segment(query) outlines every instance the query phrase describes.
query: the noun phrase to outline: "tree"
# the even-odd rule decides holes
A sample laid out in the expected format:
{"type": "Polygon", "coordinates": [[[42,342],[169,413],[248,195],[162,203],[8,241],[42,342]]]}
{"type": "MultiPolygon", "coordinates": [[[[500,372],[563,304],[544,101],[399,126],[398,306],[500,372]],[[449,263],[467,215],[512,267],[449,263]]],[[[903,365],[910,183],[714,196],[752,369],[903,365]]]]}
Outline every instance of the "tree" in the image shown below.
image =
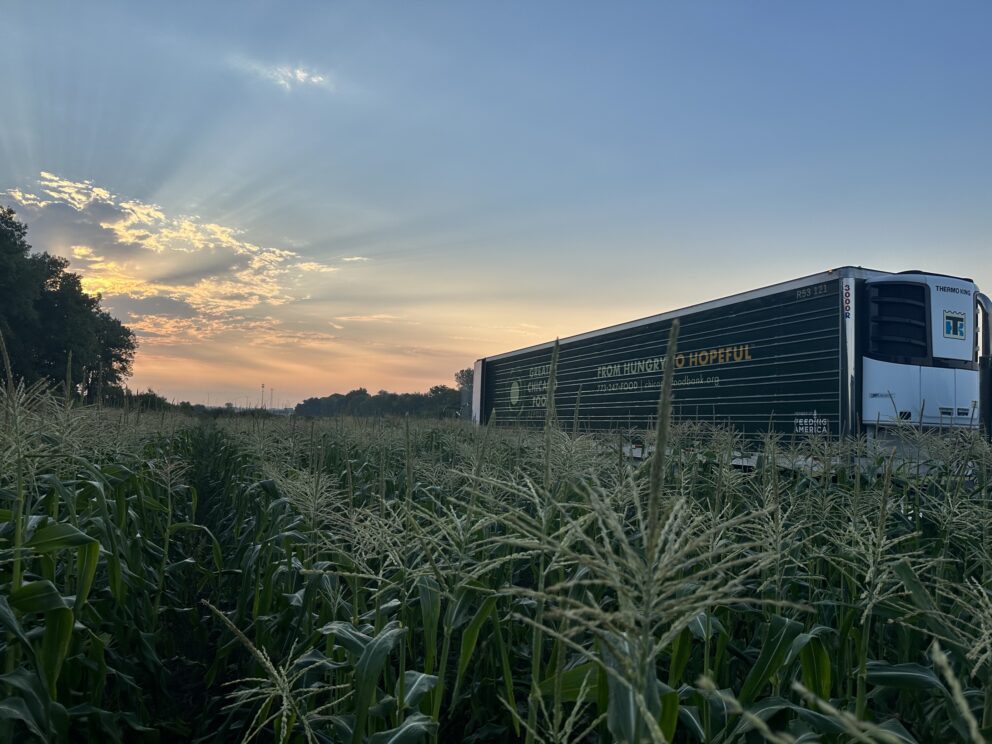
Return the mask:
{"type": "Polygon", "coordinates": [[[320,398],[310,398],[297,405],[295,411],[296,415],[313,416],[351,416],[358,417],[399,416],[408,415],[421,417],[442,418],[457,415],[460,401],[460,393],[454,389],[444,385],[435,385],[426,393],[392,393],[382,389],[372,396],[365,388],[359,388],[346,394],[333,394],[320,398]]]}
{"type": "Polygon", "coordinates": [[[121,386],[130,373],[137,344],[133,332],[100,307],[101,297],[85,294],[79,276],[68,271],[68,260],[46,253],[33,254],[26,240],[27,226],[17,220],[13,209],[0,207],[0,329],[16,376],[31,382],[44,378],[60,382],[69,373],[89,400],[93,400],[102,390],[121,386]]]}
{"type": "Polygon", "coordinates": [[[25,239],[27,227],[17,220],[12,209],[0,207],[0,329],[8,355],[15,372],[21,374],[32,366],[30,341],[38,323],[36,304],[42,283],[39,267],[28,259],[29,246],[25,239]]]}
{"type": "Polygon", "coordinates": [[[474,378],[474,369],[470,367],[461,370],[455,373],[454,377],[458,390],[471,390],[474,378]]]}

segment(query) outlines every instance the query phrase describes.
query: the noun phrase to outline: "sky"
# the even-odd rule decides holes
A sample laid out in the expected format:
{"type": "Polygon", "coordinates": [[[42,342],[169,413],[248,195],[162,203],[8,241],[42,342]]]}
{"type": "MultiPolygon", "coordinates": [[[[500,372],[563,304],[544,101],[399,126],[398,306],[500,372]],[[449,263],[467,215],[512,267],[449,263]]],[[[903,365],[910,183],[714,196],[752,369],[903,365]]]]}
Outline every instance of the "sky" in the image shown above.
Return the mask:
{"type": "Polygon", "coordinates": [[[32,247],[66,257],[107,309],[135,330],[140,344],[129,386],[196,403],[253,403],[263,383],[277,405],[356,388],[414,391],[445,383],[478,358],[848,264],[893,271],[915,269],[969,276],[988,292],[992,284],[992,2],[946,2],[449,2],[12,2],[5,3],[0,31],[0,200],[28,224],[32,247]]]}

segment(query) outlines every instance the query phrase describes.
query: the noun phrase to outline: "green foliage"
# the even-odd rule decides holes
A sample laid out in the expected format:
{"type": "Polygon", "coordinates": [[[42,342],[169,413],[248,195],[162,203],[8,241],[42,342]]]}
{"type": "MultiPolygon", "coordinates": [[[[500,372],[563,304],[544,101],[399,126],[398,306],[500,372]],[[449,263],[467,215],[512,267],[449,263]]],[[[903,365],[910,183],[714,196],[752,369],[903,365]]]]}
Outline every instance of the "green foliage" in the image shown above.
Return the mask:
{"type": "Polygon", "coordinates": [[[798,622],[774,615],[769,622],[759,656],[749,671],[737,696],[738,700],[745,705],[754,700],[763,688],[779,670],[791,646],[802,630],[802,625],[798,622]]]}
{"type": "Polygon", "coordinates": [[[443,385],[432,386],[427,393],[394,393],[382,390],[372,396],[363,387],[344,394],[333,394],[324,397],[307,399],[297,405],[294,412],[298,415],[320,417],[335,416],[368,417],[403,416],[407,415],[432,418],[451,418],[459,415],[462,399],[460,391],[443,385]]]}
{"type": "Polygon", "coordinates": [[[42,379],[61,382],[69,378],[91,400],[121,385],[130,374],[136,347],[134,333],[100,308],[100,297],[85,294],[79,276],[68,271],[68,260],[45,253],[31,253],[26,239],[27,227],[17,220],[12,209],[0,206],[0,330],[14,375],[30,383],[42,379]]]}
{"type": "Polygon", "coordinates": [[[470,367],[460,370],[454,374],[454,378],[456,386],[459,390],[465,390],[469,391],[472,389],[474,376],[474,369],[470,367]]]}
{"type": "Polygon", "coordinates": [[[657,440],[667,456],[643,464],[617,459],[616,438],[565,433],[550,416],[547,431],[477,430],[456,421],[393,423],[371,417],[304,423],[259,415],[213,421],[84,406],[44,386],[0,385],[0,737],[4,740],[362,742],[610,742],[980,741],[992,727],[992,447],[971,433],[927,434],[906,430],[918,458],[895,460],[868,442],[765,441],[754,469],[733,468],[732,459],[746,446],[729,432],[673,423],[657,440]]]}

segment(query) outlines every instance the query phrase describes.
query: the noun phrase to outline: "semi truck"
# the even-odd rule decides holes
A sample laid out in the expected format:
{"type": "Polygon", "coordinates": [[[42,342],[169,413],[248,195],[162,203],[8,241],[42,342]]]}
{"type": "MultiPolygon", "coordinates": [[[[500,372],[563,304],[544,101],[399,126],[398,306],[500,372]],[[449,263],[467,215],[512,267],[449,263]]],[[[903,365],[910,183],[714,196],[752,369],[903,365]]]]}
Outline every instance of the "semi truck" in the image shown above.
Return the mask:
{"type": "Polygon", "coordinates": [[[549,388],[554,391],[554,408],[560,420],[576,423],[583,431],[650,429],[654,424],[672,320],[679,319],[680,329],[673,361],[673,419],[708,422],[754,436],[767,432],[804,436],[884,436],[887,430],[906,422],[925,427],[979,428],[992,437],[992,304],[971,279],[921,271],[891,272],[846,266],[695,305],[481,359],[473,366],[472,417],[477,424],[544,426],[549,388]],[[554,384],[549,386],[554,343],[560,345],[554,384]]]}

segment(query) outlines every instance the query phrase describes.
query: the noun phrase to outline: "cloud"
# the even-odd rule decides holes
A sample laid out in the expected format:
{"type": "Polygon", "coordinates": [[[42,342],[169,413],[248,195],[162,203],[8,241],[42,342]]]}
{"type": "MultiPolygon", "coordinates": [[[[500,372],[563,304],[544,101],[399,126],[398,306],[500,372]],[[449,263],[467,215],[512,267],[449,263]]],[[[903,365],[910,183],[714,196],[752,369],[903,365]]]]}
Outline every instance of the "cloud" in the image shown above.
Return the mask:
{"type": "Polygon", "coordinates": [[[334,320],[345,322],[351,321],[354,322],[375,322],[390,323],[404,319],[402,317],[388,314],[372,314],[368,315],[361,315],[339,316],[334,320]]]}
{"type": "MultiPolygon", "coordinates": [[[[87,292],[102,294],[110,306],[130,307],[126,320],[143,337],[156,340],[204,339],[235,328],[245,330],[244,312],[289,304],[306,296],[308,277],[339,271],[337,267],[303,257],[291,250],[254,244],[239,229],[199,219],[196,215],[171,215],[157,205],[122,197],[87,180],[75,181],[41,171],[35,194],[16,188],[5,192],[28,216],[33,241],[41,237],[44,249],[70,258],[87,292]],[[143,310],[136,302],[153,298],[168,300],[155,311],[143,310]],[[197,318],[172,316],[169,307],[188,309],[197,318]]],[[[272,329],[279,324],[271,316],[261,324],[272,329]]]]}
{"type": "Polygon", "coordinates": [[[197,316],[196,310],[187,303],[167,297],[156,296],[145,298],[136,298],[121,296],[106,300],[106,304],[113,313],[133,317],[139,317],[149,315],[159,315],[176,318],[192,318],[197,316]]]}
{"type": "Polygon", "coordinates": [[[331,92],[335,90],[334,82],[329,74],[301,65],[270,65],[239,56],[231,57],[230,65],[234,68],[262,80],[270,82],[288,91],[304,87],[310,87],[321,88],[331,92]]]}
{"type": "Polygon", "coordinates": [[[268,347],[286,347],[316,349],[335,349],[337,337],[333,334],[318,331],[296,330],[281,328],[276,331],[266,329],[254,336],[249,343],[253,346],[268,347]]]}
{"type": "Polygon", "coordinates": [[[0,192],[0,201],[9,202],[29,228],[28,237],[34,248],[67,258],[88,292],[102,294],[104,307],[136,332],[140,344],[131,385],[143,389],[150,387],[177,399],[220,401],[250,394],[263,382],[289,400],[367,385],[370,389],[421,390],[450,378],[449,370],[462,368],[479,354],[452,336],[468,332],[466,317],[451,318],[450,303],[478,299],[478,295],[440,280],[428,290],[409,280],[409,267],[370,264],[362,245],[343,246],[337,241],[320,240],[326,258],[288,241],[269,244],[236,227],[206,216],[184,214],[88,180],[72,180],[46,170],[32,182],[0,192]],[[373,282],[368,275],[370,265],[379,267],[373,282]]]}
{"type": "Polygon", "coordinates": [[[33,194],[27,194],[18,189],[10,189],[6,193],[20,204],[35,207],[45,207],[53,202],[44,200],[33,194]]]}
{"type": "Polygon", "coordinates": [[[75,182],[60,178],[54,174],[43,171],[40,174],[39,184],[43,192],[52,198],[52,201],[43,201],[35,195],[22,195],[28,199],[27,203],[33,202],[33,206],[45,207],[54,202],[66,203],[77,211],[81,211],[94,202],[112,203],[114,196],[106,189],[94,186],[91,181],[75,182]]]}
{"type": "Polygon", "coordinates": [[[296,268],[304,272],[331,273],[339,270],[338,268],[315,262],[307,261],[297,263],[296,268]]]}

